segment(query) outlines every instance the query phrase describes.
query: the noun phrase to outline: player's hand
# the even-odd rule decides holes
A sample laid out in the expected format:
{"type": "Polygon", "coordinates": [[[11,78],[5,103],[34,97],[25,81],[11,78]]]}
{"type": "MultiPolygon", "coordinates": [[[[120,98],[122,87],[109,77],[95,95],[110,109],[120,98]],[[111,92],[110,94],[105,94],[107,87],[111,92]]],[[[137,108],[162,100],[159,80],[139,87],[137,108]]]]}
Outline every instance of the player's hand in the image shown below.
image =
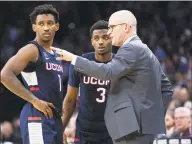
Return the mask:
{"type": "Polygon", "coordinates": [[[40,111],[48,118],[54,117],[53,116],[52,108],[54,108],[54,105],[51,103],[41,100],[37,99],[39,100],[36,100],[32,103],[34,107],[40,111]]]}
{"type": "Polygon", "coordinates": [[[65,50],[60,49],[58,48],[52,47],[50,48],[56,52],[56,53],[60,55],[60,57],[55,58],[58,60],[72,61],[72,59],[74,55],[74,54],[71,53],[65,50]]]}

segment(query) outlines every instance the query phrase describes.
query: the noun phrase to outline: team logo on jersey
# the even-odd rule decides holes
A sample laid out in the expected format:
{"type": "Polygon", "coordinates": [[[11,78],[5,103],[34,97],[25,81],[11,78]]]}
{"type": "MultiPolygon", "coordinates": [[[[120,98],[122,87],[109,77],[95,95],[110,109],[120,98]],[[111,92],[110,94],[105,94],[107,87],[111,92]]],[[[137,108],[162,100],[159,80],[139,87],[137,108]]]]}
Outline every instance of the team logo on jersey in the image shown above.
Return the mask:
{"type": "Polygon", "coordinates": [[[84,76],[83,77],[83,83],[87,84],[91,84],[96,85],[96,84],[101,85],[108,85],[110,82],[110,80],[101,80],[94,77],[84,76]]]}
{"type": "Polygon", "coordinates": [[[57,64],[53,63],[50,63],[46,62],[46,68],[47,70],[51,70],[61,72],[63,72],[63,68],[62,65],[57,64]]]}

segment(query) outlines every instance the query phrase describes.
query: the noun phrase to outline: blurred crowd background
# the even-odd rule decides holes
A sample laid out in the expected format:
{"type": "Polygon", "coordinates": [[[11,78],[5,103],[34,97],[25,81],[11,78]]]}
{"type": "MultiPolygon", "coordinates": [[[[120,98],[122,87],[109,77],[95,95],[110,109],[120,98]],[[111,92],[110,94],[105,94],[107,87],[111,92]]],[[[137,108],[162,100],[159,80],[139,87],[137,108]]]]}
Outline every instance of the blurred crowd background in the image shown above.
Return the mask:
{"type": "MultiPolygon", "coordinates": [[[[83,53],[93,51],[90,41],[89,30],[92,24],[98,20],[102,19],[107,20],[112,13],[118,10],[126,9],[132,11],[136,16],[138,23],[138,34],[142,41],[148,45],[157,57],[159,60],[165,73],[166,73],[174,87],[174,94],[171,102],[168,108],[165,118],[167,132],[166,137],[188,137],[192,135],[192,2],[188,1],[160,2],[135,2],[131,1],[127,2],[116,2],[112,1],[104,2],[69,2],[65,1],[59,2],[45,2],[51,4],[57,9],[60,14],[60,30],[56,33],[56,37],[54,42],[54,46],[64,49],[79,55],[83,53]]],[[[0,7],[1,11],[0,16],[0,65],[1,69],[10,57],[14,55],[23,45],[30,40],[34,39],[35,35],[32,31],[29,16],[35,6],[46,3],[44,2],[0,2],[0,7]]],[[[25,102],[10,92],[0,83],[0,109],[1,141],[11,141],[15,144],[21,144],[19,125],[19,116],[21,109],[25,102]]],[[[74,129],[73,123],[71,127],[71,129],[74,129]]]]}

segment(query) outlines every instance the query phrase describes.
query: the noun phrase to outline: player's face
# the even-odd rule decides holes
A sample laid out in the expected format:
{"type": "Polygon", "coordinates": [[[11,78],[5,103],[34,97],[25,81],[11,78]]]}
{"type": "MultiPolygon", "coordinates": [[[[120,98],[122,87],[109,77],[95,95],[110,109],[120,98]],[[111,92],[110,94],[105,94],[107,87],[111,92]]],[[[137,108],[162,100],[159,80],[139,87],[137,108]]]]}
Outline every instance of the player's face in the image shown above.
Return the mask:
{"type": "Polygon", "coordinates": [[[112,47],[111,40],[107,34],[108,30],[106,29],[97,29],[99,30],[94,30],[93,32],[91,41],[96,53],[100,54],[98,55],[103,55],[107,53],[111,53],[112,49],[112,47]]]}
{"type": "Polygon", "coordinates": [[[51,14],[41,14],[36,17],[36,22],[37,23],[33,24],[33,29],[35,33],[36,31],[36,34],[37,38],[38,38],[45,42],[48,42],[54,38],[55,34],[55,33],[59,28],[59,24],[55,22],[54,16],[51,14]]]}

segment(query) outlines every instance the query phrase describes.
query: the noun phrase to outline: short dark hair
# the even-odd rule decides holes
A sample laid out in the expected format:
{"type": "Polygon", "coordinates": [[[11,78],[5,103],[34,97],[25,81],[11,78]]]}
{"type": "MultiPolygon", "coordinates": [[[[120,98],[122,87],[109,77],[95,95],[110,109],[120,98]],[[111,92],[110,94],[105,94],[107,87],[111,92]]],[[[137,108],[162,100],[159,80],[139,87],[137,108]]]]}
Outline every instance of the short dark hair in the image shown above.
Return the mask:
{"type": "Polygon", "coordinates": [[[108,22],[104,20],[100,20],[98,21],[92,25],[92,27],[90,29],[90,37],[92,37],[93,31],[99,29],[108,29],[108,22]]]}
{"type": "Polygon", "coordinates": [[[59,22],[59,14],[55,8],[53,6],[49,4],[43,4],[45,5],[40,5],[36,7],[35,8],[31,14],[28,16],[30,16],[30,20],[32,24],[35,24],[36,22],[36,17],[41,14],[52,14],[54,16],[56,24],[57,23],[59,22]]]}

